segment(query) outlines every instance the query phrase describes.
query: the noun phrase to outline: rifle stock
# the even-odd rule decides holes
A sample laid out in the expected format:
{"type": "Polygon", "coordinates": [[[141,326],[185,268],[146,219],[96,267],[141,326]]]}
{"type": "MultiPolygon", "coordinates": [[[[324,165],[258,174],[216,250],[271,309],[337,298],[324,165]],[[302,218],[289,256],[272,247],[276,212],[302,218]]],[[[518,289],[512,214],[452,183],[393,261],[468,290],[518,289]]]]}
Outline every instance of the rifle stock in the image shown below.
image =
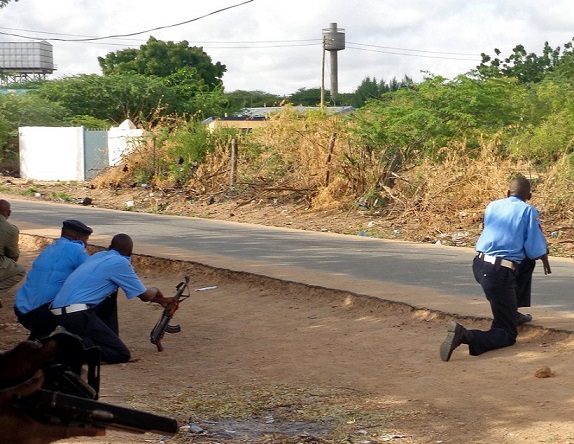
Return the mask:
{"type": "Polygon", "coordinates": [[[174,302],[165,307],[161,317],[152,330],[150,334],[150,339],[151,343],[156,345],[158,351],[161,352],[164,348],[161,342],[165,333],[165,332],[172,333],[178,333],[181,329],[179,325],[169,325],[170,321],[177,310],[179,302],[189,297],[189,292],[185,295],[183,294],[186,289],[188,289],[189,277],[185,276],[183,281],[178,284],[176,288],[176,293],[174,296],[174,302]]]}

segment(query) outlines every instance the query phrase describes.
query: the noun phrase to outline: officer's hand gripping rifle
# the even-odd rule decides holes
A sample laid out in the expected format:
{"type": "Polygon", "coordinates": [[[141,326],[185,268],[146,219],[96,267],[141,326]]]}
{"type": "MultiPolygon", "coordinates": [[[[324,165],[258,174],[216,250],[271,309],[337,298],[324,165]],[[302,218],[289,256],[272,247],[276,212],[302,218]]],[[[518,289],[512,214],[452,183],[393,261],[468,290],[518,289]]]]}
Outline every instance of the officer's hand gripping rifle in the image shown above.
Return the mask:
{"type": "Polygon", "coordinates": [[[174,301],[165,307],[161,317],[152,330],[150,334],[150,339],[151,343],[156,345],[159,352],[164,351],[161,342],[165,332],[170,333],[176,333],[181,331],[181,328],[179,324],[175,325],[169,325],[170,321],[177,310],[179,302],[186,299],[190,296],[188,284],[189,284],[189,277],[185,275],[184,281],[179,283],[176,287],[176,295],[173,297],[174,301]],[[187,294],[183,294],[187,288],[187,294]]]}

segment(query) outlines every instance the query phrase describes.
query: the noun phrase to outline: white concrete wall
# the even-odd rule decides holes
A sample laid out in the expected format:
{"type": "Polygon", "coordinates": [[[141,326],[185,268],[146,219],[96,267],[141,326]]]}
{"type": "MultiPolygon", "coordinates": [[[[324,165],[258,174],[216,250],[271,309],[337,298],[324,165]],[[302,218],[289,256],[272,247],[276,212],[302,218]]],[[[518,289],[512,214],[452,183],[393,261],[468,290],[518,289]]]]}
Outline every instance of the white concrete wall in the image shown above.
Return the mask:
{"type": "Polygon", "coordinates": [[[136,129],[132,122],[126,119],[119,127],[113,127],[108,130],[108,146],[109,166],[116,166],[121,162],[122,156],[131,152],[141,140],[144,134],[143,129],[136,129]]]}
{"type": "Polygon", "coordinates": [[[83,181],[85,177],[84,166],[84,154],[83,127],[19,127],[20,158],[20,177],[38,180],[83,181]]]}

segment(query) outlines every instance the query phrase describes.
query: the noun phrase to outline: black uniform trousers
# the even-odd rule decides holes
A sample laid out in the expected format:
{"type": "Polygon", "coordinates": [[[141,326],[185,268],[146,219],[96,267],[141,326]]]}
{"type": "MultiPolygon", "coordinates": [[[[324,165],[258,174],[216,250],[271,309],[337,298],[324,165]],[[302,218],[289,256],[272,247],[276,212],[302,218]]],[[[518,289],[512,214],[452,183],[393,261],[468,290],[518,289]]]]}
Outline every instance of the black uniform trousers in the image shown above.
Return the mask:
{"type": "Polygon", "coordinates": [[[117,305],[117,292],[115,292],[98,305],[87,310],[64,314],[57,316],[59,325],[62,325],[68,331],[81,337],[86,348],[96,346],[100,348],[102,361],[111,364],[128,362],[131,357],[130,351],[119,337],[119,329],[117,305]]]}
{"type": "Polygon", "coordinates": [[[531,294],[532,278],[536,263],[536,260],[528,258],[524,258],[517,266],[516,273],[516,282],[517,288],[516,292],[517,298],[517,307],[531,307],[531,294]]]}
{"type": "Polygon", "coordinates": [[[55,329],[58,324],[58,319],[50,311],[50,303],[47,303],[27,313],[22,313],[14,306],[14,310],[20,324],[27,328],[30,332],[28,339],[31,340],[37,340],[49,336],[55,329]]]}
{"type": "Polygon", "coordinates": [[[510,346],[516,343],[517,331],[516,315],[517,311],[517,294],[516,271],[500,265],[500,263],[491,264],[476,256],[473,261],[473,271],[475,279],[482,287],[486,297],[490,304],[493,317],[493,321],[488,331],[476,330],[469,330],[472,334],[472,339],[469,344],[469,354],[476,356],[494,349],[510,346]]]}

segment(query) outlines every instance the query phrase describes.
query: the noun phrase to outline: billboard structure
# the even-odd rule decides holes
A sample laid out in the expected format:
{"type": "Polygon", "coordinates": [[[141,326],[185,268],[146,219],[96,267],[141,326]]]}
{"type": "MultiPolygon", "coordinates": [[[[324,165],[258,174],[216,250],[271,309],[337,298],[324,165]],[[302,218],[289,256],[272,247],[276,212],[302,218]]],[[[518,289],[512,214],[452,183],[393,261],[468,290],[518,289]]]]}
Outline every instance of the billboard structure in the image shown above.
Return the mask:
{"type": "Polygon", "coordinates": [[[52,45],[44,40],[37,42],[0,42],[0,85],[6,85],[10,83],[18,83],[30,80],[44,80],[46,75],[52,73],[56,68],[53,62],[53,52],[52,45]]]}

